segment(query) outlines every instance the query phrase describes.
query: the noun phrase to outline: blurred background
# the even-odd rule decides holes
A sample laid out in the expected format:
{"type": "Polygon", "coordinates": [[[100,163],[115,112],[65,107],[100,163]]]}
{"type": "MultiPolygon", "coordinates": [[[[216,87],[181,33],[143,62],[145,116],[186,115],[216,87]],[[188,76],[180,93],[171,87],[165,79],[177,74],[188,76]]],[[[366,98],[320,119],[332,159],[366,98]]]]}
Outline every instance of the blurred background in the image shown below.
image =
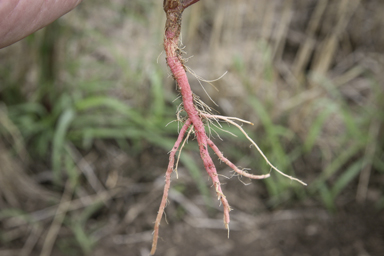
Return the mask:
{"type": "MultiPolygon", "coordinates": [[[[379,0],[215,0],[203,0],[186,10],[183,16],[182,41],[185,46],[187,66],[204,79],[213,80],[228,72],[212,86],[203,82],[205,89],[218,106],[214,105],[194,76],[189,76],[192,90],[222,115],[239,117],[255,123],[244,127],[274,165],[284,172],[308,183],[307,188],[272,171],[269,179],[258,181],[233,176],[223,163],[216,161],[225,193],[232,208],[229,240],[222,221],[222,210],[200,159],[196,142],[192,137],[182,151],[178,172],[179,178],[173,177],[166,215],[160,227],[160,237],[157,255],[275,255],[373,255],[384,255],[384,54],[384,2],[379,0]]],[[[73,11],[44,29],[15,44],[0,51],[0,256],[55,255],[149,255],[153,226],[161,198],[169,152],[177,137],[179,125],[175,120],[177,107],[180,103],[174,82],[166,65],[162,46],[165,18],[161,0],[100,1],[85,1],[73,11]]],[[[242,134],[232,127],[223,126],[238,138],[217,130],[212,136],[224,155],[237,165],[256,174],[269,173],[270,169],[242,134]]]]}

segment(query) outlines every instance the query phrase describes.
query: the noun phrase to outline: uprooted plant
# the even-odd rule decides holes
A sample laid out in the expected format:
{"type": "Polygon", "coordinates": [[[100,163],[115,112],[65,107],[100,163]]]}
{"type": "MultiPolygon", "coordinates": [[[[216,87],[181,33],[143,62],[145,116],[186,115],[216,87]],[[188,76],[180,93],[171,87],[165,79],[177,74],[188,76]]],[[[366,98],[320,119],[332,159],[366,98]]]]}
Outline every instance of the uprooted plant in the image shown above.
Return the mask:
{"type": "Polygon", "coordinates": [[[203,161],[205,169],[212,180],[217,196],[223,206],[224,216],[224,225],[229,231],[229,226],[230,218],[229,213],[231,209],[227,200],[222,190],[216,169],[208,150],[208,146],[212,149],[222,162],[226,164],[238,174],[253,179],[261,179],[268,178],[271,174],[259,175],[254,175],[238,168],[223,155],[215,144],[207,135],[204,127],[211,124],[220,126],[220,121],[229,123],[237,127],[256,148],[271,168],[283,175],[291,179],[306,185],[301,181],[283,173],[270,163],[255,142],[251,139],[237,122],[253,124],[249,122],[238,118],[212,114],[209,107],[200,100],[191,90],[186,73],[187,68],[185,67],[179,42],[182,14],[185,9],[200,0],[164,0],[163,5],[166,16],[164,47],[166,54],[166,60],[174,78],[177,83],[177,87],[182,97],[182,109],[178,112],[185,111],[186,117],[182,117],[178,113],[178,121],[182,122],[183,124],[173,148],[170,152],[168,168],[167,167],[165,185],[162,199],[155,224],[151,254],[155,254],[159,233],[159,227],[167,201],[171,179],[171,175],[175,168],[175,156],[185,136],[187,140],[192,130],[197,140],[201,158],[203,161]]]}

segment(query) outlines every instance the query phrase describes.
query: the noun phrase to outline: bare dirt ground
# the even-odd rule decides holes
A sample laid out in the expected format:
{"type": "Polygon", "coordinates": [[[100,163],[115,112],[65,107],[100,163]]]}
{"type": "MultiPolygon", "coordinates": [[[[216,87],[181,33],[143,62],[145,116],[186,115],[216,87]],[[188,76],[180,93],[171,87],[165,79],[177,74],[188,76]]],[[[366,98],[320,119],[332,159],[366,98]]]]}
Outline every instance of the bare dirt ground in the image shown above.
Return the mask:
{"type": "MultiPolygon", "coordinates": [[[[263,255],[267,256],[290,255],[304,256],[311,255],[328,256],[347,255],[372,256],[384,255],[384,216],[369,206],[364,207],[351,204],[332,215],[321,208],[298,205],[293,209],[278,210],[260,214],[247,214],[235,210],[231,212],[235,230],[231,230],[229,240],[225,229],[219,229],[222,225],[220,217],[214,220],[192,218],[187,216],[179,221],[168,215],[169,225],[163,224],[161,228],[161,235],[157,255],[184,255],[188,256],[233,255],[263,255]],[[205,228],[212,225],[217,225],[212,228],[205,228]]],[[[151,233],[147,222],[146,227],[137,227],[141,232],[131,235],[123,235],[104,239],[97,247],[93,255],[99,256],[106,255],[148,255],[151,241],[151,233]]],[[[133,231],[134,227],[127,227],[127,231],[133,231]]],[[[235,202],[232,206],[237,207],[235,202]]],[[[141,217],[136,221],[140,222],[141,217]]]]}
{"type": "MultiPolygon", "coordinates": [[[[248,255],[277,256],[281,255],[314,256],[336,256],[341,255],[375,256],[384,255],[384,216],[382,211],[378,211],[373,201],[368,200],[366,205],[359,205],[354,200],[356,184],[352,184],[342,193],[334,211],[327,211],[322,204],[312,197],[302,200],[290,202],[273,209],[268,206],[268,197],[264,185],[260,182],[254,181],[245,187],[237,178],[229,179],[223,188],[232,208],[231,214],[230,235],[228,239],[222,220],[222,210],[212,191],[210,197],[210,208],[206,205],[203,197],[185,168],[181,167],[179,171],[179,180],[173,175],[172,187],[168,205],[166,209],[166,222],[164,218],[160,227],[160,239],[156,255],[181,255],[190,256],[233,255],[248,255]]],[[[149,255],[152,236],[153,223],[155,219],[161,194],[163,182],[163,176],[154,176],[155,181],[136,185],[137,193],[125,198],[128,210],[117,232],[101,239],[92,255],[98,256],[109,255],[113,256],[124,255],[149,255]],[[148,189],[146,193],[139,192],[142,185],[142,192],[148,189]]],[[[160,153],[158,160],[159,165],[165,165],[164,159],[160,153]]],[[[210,181],[206,180],[206,186],[211,186],[210,181]]],[[[155,172],[165,171],[160,168],[155,172]]],[[[146,169],[145,160],[142,167],[146,169]]]]}

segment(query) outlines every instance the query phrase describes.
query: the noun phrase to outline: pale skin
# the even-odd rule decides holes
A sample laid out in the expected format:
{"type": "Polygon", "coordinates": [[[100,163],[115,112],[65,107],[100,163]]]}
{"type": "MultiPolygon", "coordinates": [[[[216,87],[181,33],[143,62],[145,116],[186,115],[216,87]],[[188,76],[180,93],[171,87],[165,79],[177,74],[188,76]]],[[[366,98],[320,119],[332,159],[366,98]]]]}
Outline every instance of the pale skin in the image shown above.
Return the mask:
{"type": "Polygon", "coordinates": [[[82,0],[0,0],[0,48],[3,48],[12,44],[20,40],[46,26],[76,7],[82,0]]]}

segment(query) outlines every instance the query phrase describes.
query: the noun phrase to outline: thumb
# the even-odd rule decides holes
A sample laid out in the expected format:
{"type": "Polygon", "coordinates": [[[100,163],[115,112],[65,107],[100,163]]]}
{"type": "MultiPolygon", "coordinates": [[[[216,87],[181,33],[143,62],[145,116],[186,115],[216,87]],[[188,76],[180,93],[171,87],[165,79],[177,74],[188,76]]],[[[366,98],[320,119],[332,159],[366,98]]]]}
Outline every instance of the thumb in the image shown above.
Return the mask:
{"type": "Polygon", "coordinates": [[[12,44],[20,40],[38,30],[44,27],[65,14],[77,6],[82,0],[5,0],[0,2],[0,48],[2,48],[12,44]]]}

